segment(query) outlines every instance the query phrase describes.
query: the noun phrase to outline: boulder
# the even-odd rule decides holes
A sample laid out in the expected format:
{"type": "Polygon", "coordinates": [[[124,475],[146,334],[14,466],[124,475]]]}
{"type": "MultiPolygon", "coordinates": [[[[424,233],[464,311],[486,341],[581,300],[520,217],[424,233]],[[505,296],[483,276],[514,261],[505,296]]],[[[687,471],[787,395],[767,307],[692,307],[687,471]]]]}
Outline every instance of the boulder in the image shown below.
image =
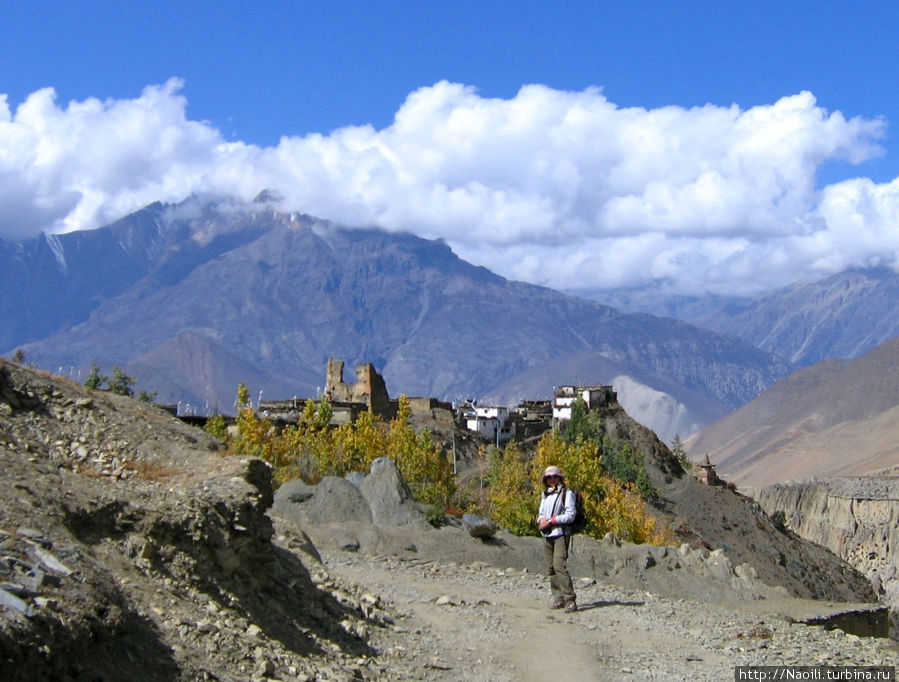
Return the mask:
{"type": "Polygon", "coordinates": [[[307,527],[312,524],[318,525],[330,523],[355,522],[372,523],[372,515],[368,504],[359,489],[347,480],[327,475],[316,486],[310,486],[298,480],[285,482],[276,492],[273,508],[274,513],[281,517],[292,521],[301,527],[307,527]]]}
{"type": "Polygon", "coordinates": [[[385,456],[372,461],[370,472],[361,485],[361,491],[370,508],[372,521],[379,525],[429,525],[423,512],[413,498],[410,490],[394,460],[385,456]]]}

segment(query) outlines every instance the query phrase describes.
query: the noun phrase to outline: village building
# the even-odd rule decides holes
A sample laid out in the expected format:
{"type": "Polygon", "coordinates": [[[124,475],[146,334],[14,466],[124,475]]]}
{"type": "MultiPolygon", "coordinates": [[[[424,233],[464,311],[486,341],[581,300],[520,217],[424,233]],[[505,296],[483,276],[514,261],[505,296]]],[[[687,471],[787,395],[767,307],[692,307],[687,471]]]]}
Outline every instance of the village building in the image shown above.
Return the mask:
{"type": "Polygon", "coordinates": [[[394,413],[384,380],[371,363],[358,364],[356,368],[356,383],[344,383],[343,378],[344,362],[333,358],[328,358],[324,395],[334,403],[351,403],[363,404],[378,416],[387,419],[391,419],[394,413]]]}
{"type": "Polygon", "coordinates": [[[572,418],[572,407],[578,399],[582,399],[586,405],[588,411],[617,402],[617,395],[611,386],[602,385],[582,386],[567,385],[558,387],[554,390],[552,409],[552,425],[555,430],[572,418]]]}
{"type": "Polygon", "coordinates": [[[514,422],[510,419],[510,412],[507,407],[495,406],[481,406],[471,405],[465,412],[465,421],[467,429],[498,445],[505,444],[515,436],[514,422]]]}
{"type": "Polygon", "coordinates": [[[548,400],[522,400],[510,415],[513,425],[516,440],[521,443],[538,438],[551,429],[552,423],[552,403],[548,400]]]}
{"type": "MultiPolygon", "coordinates": [[[[331,425],[338,426],[353,422],[360,413],[370,410],[383,420],[388,421],[396,416],[398,408],[398,400],[389,397],[384,379],[371,363],[358,364],[355,369],[356,382],[348,383],[343,380],[344,362],[330,357],[327,364],[324,394],[318,399],[295,398],[275,401],[262,401],[257,405],[260,415],[280,425],[296,424],[310,399],[317,407],[320,399],[327,399],[332,412],[331,425]]],[[[435,425],[451,428],[454,422],[452,404],[432,398],[412,397],[406,400],[413,416],[431,419],[435,425]]]]}

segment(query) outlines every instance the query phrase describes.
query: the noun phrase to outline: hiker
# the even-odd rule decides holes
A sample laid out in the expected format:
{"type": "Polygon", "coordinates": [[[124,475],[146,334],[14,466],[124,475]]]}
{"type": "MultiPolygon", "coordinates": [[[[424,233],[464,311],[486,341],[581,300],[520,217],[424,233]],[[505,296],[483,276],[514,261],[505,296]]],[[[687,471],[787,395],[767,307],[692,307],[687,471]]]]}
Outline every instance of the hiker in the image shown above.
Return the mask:
{"type": "Polygon", "coordinates": [[[568,528],[575,518],[576,512],[575,493],[565,488],[563,475],[558,466],[550,465],[545,469],[542,479],[544,487],[537,520],[538,527],[543,537],[544,560],[549,578],[553,601],[550,608],[556,609],[563,608],[567,612],[573,612],[577,610],[576,598],[567,566],[568,551],[571,537],[568,528]]]}

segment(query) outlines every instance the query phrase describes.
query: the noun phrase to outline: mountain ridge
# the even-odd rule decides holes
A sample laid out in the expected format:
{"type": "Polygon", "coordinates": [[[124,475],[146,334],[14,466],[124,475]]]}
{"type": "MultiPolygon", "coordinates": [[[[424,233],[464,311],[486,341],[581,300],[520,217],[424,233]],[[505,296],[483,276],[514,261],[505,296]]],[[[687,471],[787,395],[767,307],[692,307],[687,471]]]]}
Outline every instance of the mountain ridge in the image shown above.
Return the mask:
{"type": "Polygon", "coordinates": [[[720,472],[740,485],[761,486],[788,480],[803,480],[816,477],[874,474],[899,464],[899,338],[893,338],[858,358],[850,360],[829,360],[801,370],[777,383],[745,406],[687,438],[684,446],[695,459],[708,453],[720,472]]]}
{"type": "Polygon", "coordinates": [[[749,301],[731,302],[716,312],[695,318],[694,324],[722,333],[734,335],[801,366],[807,366],[832,358],[857,358],[881,343],[899,335],[899,274],[886,267],[864,269],[852,269],[815,281],[801,281],[761,295],[749,301]]]}
{"type": "MultiPolygon", "coordinates": [[[[59,244],[70,267],[88,268],[77,260],[83,241],[112,244],[112,254],[133,263],[121,281],[106,283],[107,296],[89,299],[93,307],[74,324],[65,317],[53,333],[27,343],[8,344],[7,349],[24,348],[30,361],[49,368],[116,363],[146,374],[148,357],[162,378],[166,342],[189,332],[256,368],[262,382],[271,374],[283,380],[276,390],[307,396],[320,379],[327,357],[341,357],[349,363],[372,361],[396,392],[445,398],[485,394],[508,378],[575,353],[592,353],[615,362],[635,376],[654,377],[657,386],[672,382],[730,411],[791,371],[793,367],[739,340],[722,336],[674,320],[622,313],[600,303],[576,298],[535,285],[511,281],[459,259],[445,243],[369,228],[348,228],[305,215],[280,213],[267,204],[246,205],[197,199],[174,206],[154,205],[87,236],[61,235],[59,244]]],[[[209,395],[208,386],[191,385],[189,395],[176,394],[170,384],[145,387],[160,392],[160,399],[231,405],[234,393],[209,395]]],[[[87,284],[65,295],[90,297],[87,284]]],[[[14,305],[0,311],[15,318],[14,305]]],[[[53,288],[38,293],[53,300],[53,288]]],[[[273,387],[259,385],[272,398],[273,387]]]]}

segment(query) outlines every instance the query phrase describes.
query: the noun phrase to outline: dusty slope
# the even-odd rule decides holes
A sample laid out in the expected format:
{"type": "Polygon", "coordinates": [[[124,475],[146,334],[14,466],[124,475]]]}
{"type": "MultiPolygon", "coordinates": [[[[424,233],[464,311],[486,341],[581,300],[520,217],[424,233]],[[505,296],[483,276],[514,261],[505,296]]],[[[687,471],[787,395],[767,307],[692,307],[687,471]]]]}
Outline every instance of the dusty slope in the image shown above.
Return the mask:
{"type": "Polygon", "coordinates": [[[199,679],[246,680],[257,670],[347,676],[358,658],[373,655],[359,628],[380,623],[372,607],[350,591],[340,593],[319,589],[297,556],[270,543],[273,528],[265,512],[272,498],[269,468],[261,460],[219,457],[217,442],[160,411],[127,398],[93,392],[0,362],[0,564],[0,658],[4,680],[195,680],[199,679]]]}
{"type": "Polygon", "coordinates": [[[735,566],[744,563],[750,565],[764,583],[785,587],[794,596],[824,599],[846,599],[865,600],[874,598],[870,587],[859,575],[831,553],[794,535],[776,531],[771,521],[754,501],[726,487],[703,485],[683,471],[669,449],[649,430],[634,421],[617,404],[600,412],[603,430],[613,439],[628,443],[643,455],[648,475],[659,494],[658,513],[675,530],[678,541],[714,549],[723,549],[735,566]]]}
{"type": "Polygon", "coordinates": [[[741,486],[761,486],[786,480],[816,477],[862,475],[899,464],[899,347],[899,337],[879,346],[865,355],[853,361],[828,361],[802,370],[773,386],[752,402],[687,439],[684,445],[695,460],[708,454],[720,473],[741,486]]]}

